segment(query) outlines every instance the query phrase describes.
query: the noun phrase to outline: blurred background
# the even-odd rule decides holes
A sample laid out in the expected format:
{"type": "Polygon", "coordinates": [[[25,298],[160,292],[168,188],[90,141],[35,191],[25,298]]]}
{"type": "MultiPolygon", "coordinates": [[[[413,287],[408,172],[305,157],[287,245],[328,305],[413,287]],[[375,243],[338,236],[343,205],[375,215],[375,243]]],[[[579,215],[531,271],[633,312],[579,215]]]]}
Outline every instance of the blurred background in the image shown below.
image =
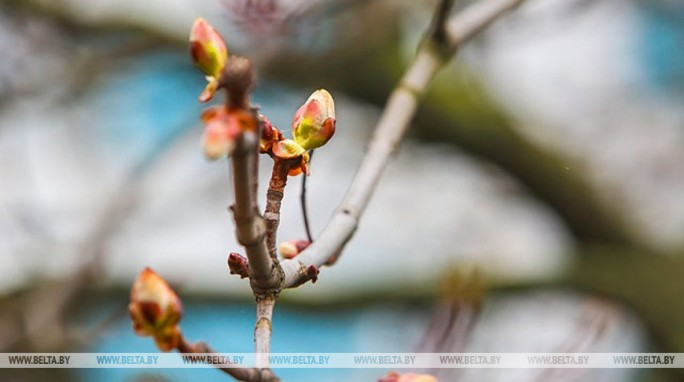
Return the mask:
{"type": "MultiPolygon", "coordinates": [[[[684,3],[676,0],[531,0],[468,44],[436,79],[399,154],[392,161],[354,237],[335,268],[324,268],[318,281],[284,293],[275,312],[272,352],[684,352],[684,3]]],[[[276,125],[287,133],[293,113],[312,91],[323,86],[333,93],[337,106],[337,133],[330,143],[315,154],[307,187],[314,236],[320,232],[347,189],[387,95],[410,60],[429,22],[435,1],[359,0],[4,0],[0,8],[0,352],[155,352],[152,340],[134,336],[126,312],[130,285],[141,268],[149,266],[173,283],[186,305],[182,328],[191,340],[206,340],[220,352],[251,352],[255,309],[248,283],[228,274],[226,259],[230,251],[239,251],[227,206],[231,203],[230,174],[225,161],[207,162],[202,156],[199,95],[205,83],[186,53],[191,21],[202,15],[222,32],[232,53],[250,56],[259,68],[259,84],[252,99],[276,125]]],[[[443,381],[591,381],[681,380],[684,375],[675,370],[485,370],[432,370],[443,381]]],[[[175,381],[224,378],[216,370],[5,370],[0,370],[0,380],[46,380],[175,381]]],[[[280,373],[285,381],[374,381],[386,370],[285,370],[280,373]]],[[[305,238],[299,203],[300,178],[291,178],[285,197],[279,241],[305,238]]],[[[269,173],[270,160],[263,158],[262,187],[269,173]]]]}

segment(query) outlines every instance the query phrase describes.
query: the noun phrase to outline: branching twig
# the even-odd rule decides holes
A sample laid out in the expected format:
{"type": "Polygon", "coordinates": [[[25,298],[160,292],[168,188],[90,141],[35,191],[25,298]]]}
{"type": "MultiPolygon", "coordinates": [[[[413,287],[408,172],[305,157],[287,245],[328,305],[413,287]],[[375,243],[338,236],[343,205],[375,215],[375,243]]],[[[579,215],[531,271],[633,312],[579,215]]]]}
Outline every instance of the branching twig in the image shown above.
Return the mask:
{"type": "Polygon", "coordinates": [[[238,241],[245,247],[248,261],[236,254],[230,254],[229,265],[231,272],[237,273],[243,276],[247,273],[257,302],[257,320],[255,326],[255,350],[257,354],[257,367],[250,369],[239,369],[242,374],[238,376],[230,369],[221,369],[241,380],[265,382],[279,380],[269,368],[272,311],[278,294],[282,287],[283,273],[276,254],[276,235],[279,222],[280,207],[289,169],[292,163],[288,160],[274,160],[273,176],[269,185],[265,216],[261,216],[258,210],[256,196],[258,181],[258,139],[261,128],[256,110],[250,107],[248,95],[253,85],[254,77],[249,60],[239,57],[231,57],[226,64],[221,79],[221,85],[228,91],[227,108],[246,111],[252,119],[248,125],[256,127],[255,131],[245,130],[239,135],[235,149],[230,160],[234,177],[235,203],[233,207],[238,241]]]}
{"type": "Polygon", "coordinates": [[[439,44],[446,44],[447,40],[446,22],[447,22],[450,12],[454,6],[455,0],[440,0],[438,6],[435,8],[435,12],[432,23],[427,35],[429,39],[439,44]]]}
{"type": "MultiPolygon", "coordinates": [[[[302,177],[302,183],[301,188],[300,201],[302,212],[305,231],[306,236],[309,243],[313,243],[313,238],[310,227],[308,211],[308,206],[306,197],[307,187],[307,182],[308,176],[304,173],[302,177]]],[[[313,157],[314,150],[312,150],[309,155],[309,167],[313,157]]]]}
{"type": "Polygon", "coordinates": [[[338,255],[355,231],[360,217],[364,211],[387,164],[390,157],[400,142],[411,121],[419,100],[425,92],[431,80],[436,73],[446,62],[444,55],[439,53],[445,51],[453,53],[463,43],[488,26],[501,15],[521,4],[525,0],[490,0],[477,3],[459,14],[448,19],[446,26],[447,37],[445,46],[435,47],[436,41],[423,45],[419,50],[417,56],[391,95],[378,123],[367,152],[348,191],[346,196],[331,220],[315,242],[294,259],[282,262],[282,266],[285,273],[285,286],[292,287],[306,281],[306,269],[311,265],[322,266],[338,255]]]}
{"type": "Polygon", "coordinates": [[[447,35],[447,43],[452,52],[455,52],[458,47],[488,27],[501,16],[521,5],[526,0],[488,0],[486,1],[481,1],[466,9],[462,12],[448,20],[445,27],[447,35]]]}
{"type": "MultiPolygon", "coordinates": [[[[277,231],[280,219],[280,208],[289,171],[294,165],[288,160],[275,159],[268,191],[264,217],[259,214],[256,199],[258,148],[259,131],[241,131],[231,158],[235,196],[233,209],[238,240],[246,249],[248,261],[236,254],[231,254],[229,265],[231,272],[242,275],[248,273],[257,302],[257,318],[254,335],[257,359],[255,368],[240,369],[220,368],[241,381],[279,381],[270,369],[269,359],[273,309],[279,293],[283,287],[293,287],[317,278],[320,266],[331,263],[354,233],[359,219],[371,197],[390,156],[399,144],[415,112],[418,102],[436,73],[446,62],[459,45],[522,0],[499,0],[477,5],[455,19],[447,22],[447,15],[454,1],[444,0],[437,11],[430,40],[420,48],[416,58],[389,99],[381,117],[364,159],[343,202],[318,240],[314,242],[295,259],[279,264],[276,252],[277,231]]],[[[221,77],[221,85],[229,93],[227,108],[249,110],[248,94],[253,82],[253,75],[249,61],[232,56],[228,61],[221,77]]],[[[188,344],[184,339],[179,347],[180,352],[205,353],[212,351],[206,344],[188,344]]],[[[308,236],[311,242],[305,203],[306,188],[303,182],[302,204],[308,236]]],[[[254,125],[258,125],[256,112],[251,109],[254,125]]]]}

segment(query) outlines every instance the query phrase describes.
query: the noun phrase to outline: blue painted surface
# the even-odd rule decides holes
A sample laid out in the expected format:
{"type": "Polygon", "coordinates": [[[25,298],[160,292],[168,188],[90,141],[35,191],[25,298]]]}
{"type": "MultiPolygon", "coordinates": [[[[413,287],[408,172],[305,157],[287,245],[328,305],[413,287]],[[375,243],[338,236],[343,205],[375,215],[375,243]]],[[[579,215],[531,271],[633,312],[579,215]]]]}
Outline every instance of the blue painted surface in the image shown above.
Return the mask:
{"type": "MultiPolygon", "coordinates": [[[[198,97],[206,84],[204,77],[191,63],[185,52],[156,52],[120,61],[100,82],[98,86],[86,97],[87,107],[97,113],[99,118],[96,125],[87,127],[96,134],[101,149],[113,158],[120,158],[122,153],[136,163],[134,167],[139,169],[154,162],[155,158],[175,140],[191,129],[200,129],[199,114],[207,107],[222,102],[224,94],[217,94],[214,100],[206,104],[199,103],[198,97]]],[[[252,96],[253,102],[260,106],[273,122],[289,136],[290,122],[295,111],[308,98],[308,93],[298,92],[275,83],[258,83],[252,96]]]]}
{"type": "MultiPolygon", "coordinates": [[[[375,308],[351,308],[328,310],[299,310],[280,305],[274,314],[274,335],[272,341],[272,352],[360,352],[381,351],[394,352],[411,351],[410,336],[406,336],[395,307],[387,307],[386,325],[395,327],[397,340],[387,344],[377,343],[374,349],[363,349],[359,346],[370,339],[359,340],[359,336],[368,334],[369,330],[360,330],[363,326],[374,325],[366,320],[368,311],[375,308]],[[404,342],[404,346],[398,350],[397,343],[404,342]]],[[[253,352],[254,305],[250,304],[233,303],[229,304],[191,303],[186,305],[181,328],[190,340],[207,340],[218,352],[253,352]]],[[[153,376],[172,381],[216,380],[224,378],[221,372],[210,369],[89,369],[80,371],[86,381],[134,381],[153,376]]],[[[374,381],[388,370],[378,369],[282,369],[277,372],[284,381],[374,381]]],[[[127,352],[158,353],[151,338],[145,338],[134,335],[129,322],[125,320],[104,335],[88,352],[127,352]]]]}
{"type": "Polygon", "coordinates": [[[193,69],[186,56],[176,53],[155,53],[124,62],[106,78],[91,99],[91,107],[102,115],[102,120],[94,127],[101,136],[104,148],[109,151],[117,151],[121,150],[140,158],[141,163],[147,162],[166,147],[168,143],[185,131],[198,125],[198,116],[203,106],[196,100],[205,83],[201,74],[193,69]]]}
{"type": "Polygon", "coordinates": [[[665,5],[654,2],[640,2],[641,11],[641,37],[639,54],[641,58],[642,67],[650,86],[657,91],[663,92],[668,96],[684,97],[684,3],[678,4],[671,2],[665,5]]]}

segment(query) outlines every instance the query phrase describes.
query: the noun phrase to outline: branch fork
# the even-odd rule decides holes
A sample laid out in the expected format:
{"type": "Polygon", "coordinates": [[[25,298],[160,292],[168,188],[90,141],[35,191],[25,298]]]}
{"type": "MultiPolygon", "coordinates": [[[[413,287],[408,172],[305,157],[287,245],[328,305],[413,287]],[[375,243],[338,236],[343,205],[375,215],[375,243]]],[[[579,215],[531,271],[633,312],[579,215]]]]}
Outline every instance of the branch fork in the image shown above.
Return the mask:
{"type": "MultiPolygon", "coordinates": [[[[257,359],[255,368],[220,368],[226,373],[241,381],[275,382],[280,380],[270,369],[269,358],[273,310],[281,289],[297,287],[309,281],[316,283],[321,266],[334,264],[353,235],[386,166],[392,154],[398,147],[431,80],[461,45],[508,11],[521,4],[525,0],[482,0],[455,16],[449,16],[454,0],[441,0],[436,10],[426,43],[421,45],[414,60],[389,98],[369,145],[368,150],[342,202],[328,224],[314,242],[307,225],[307,235],[311,244],[290,259],[280,261],[277,252],[277,232],[280,221],[280,209],[288,176],[300,173],[308,174],[309,152],[327,142],[335,131],[334,104],[329,92],[318,89],[295,114],[293,121],[293,139],[286,139],[250,104],[249,95],[256,79],[251,63],[247,58],[228,55],[224,41],[218,33],[201,18],[194,23],[190,39],[192,58],[207,77],[208,84],[200,98],[201,102],[210,100],[218,89],[225,89],[228,96],[224,108],[214,109],[202,116],[208,128],[205,132],[205,150],[212,159],[228,154],[233,176],[235,202],[231,208],[235,220],[237,241],[245,248],[246,258],[236,253],[231,253],[227,261],[230,273],[249,279],[256,301],[255,348],[257,359]],[[274,161],[264,214],[260,214],[257,202],[258,153],[268,153],[274,161]]],[[[145,333],[184,353],[214,353],[208,345],[201,342],[193,344],[188,342],[174,325],[171,340],[167,340],[168,333],[150,329],[145,333]]],[[[145,304],[136,307],[135,313],[147,309],[145,304]]]]}

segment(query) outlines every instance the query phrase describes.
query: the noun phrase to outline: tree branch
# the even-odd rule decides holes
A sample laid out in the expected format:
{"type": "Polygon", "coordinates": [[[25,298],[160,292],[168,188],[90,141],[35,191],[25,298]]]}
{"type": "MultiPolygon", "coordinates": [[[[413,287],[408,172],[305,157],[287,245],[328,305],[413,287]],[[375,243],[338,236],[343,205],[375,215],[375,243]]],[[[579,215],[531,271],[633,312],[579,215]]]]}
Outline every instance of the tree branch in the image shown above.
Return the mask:
{"type": "MultiPolygon", "coordinates": [[[[390,97],[380,119],[366,155],[342,203],[319,239],[300,254],[296,259],[278,263],[276,245],[280,208],[290,166],[290,162],[275,160],[267,197],[267,202],[264,217],[259,214],[256,201],[258,146],[257,133],[246,131],[240,134],[231,162],[233,170],[236,203],[233,207],[238,240],[246,249],[249,265],[238,255],[230,255],[229,264],[232,273],[243,274],[248,269],[253,291],[257,300],[257,317],[254,336],[257,356],[255,369],[240,369],[241,376],[231,369],[220,369],[241,380],[256,381],[279,381],[270,369],[269,359],[273,309],[279,292],[284,287],[293,287],[310,280],[315,281],[321,265],[332,263],[356,230],[359,219],[368,204],[391,155],[397,148],[414,115],[418,103],[434,76],[461,43],[482,29],[500,15],[523,0],[504,0],[497,2],[498,6],[479,6],[446,24],[446,15],[453,2],[445,0],[437,11],[433,25],[439,33],[433,33],[431,39],[421,46],[415,59],[390,97]]],[[[228,107],[247,108],[249,104],[246,95],[251,82],[246,85],[241,80],[248,77],[243,70],[245,61],[236,61],[234,66],[230,59],[221,80],[222,86],[229,91],[228,107]],[[231,69],[240,69],[243,76],[231,76],[231,69]],[[238,82],[231,82],[233,78],[238,78],[238,82]]],[[[210,352],[206,344],[189,345],[183,340],[179,351],[210,352]]],[[[251,79],[251,66],[248,71],[251,79]]]]}
{"type": "MultiPolygon", "coordinates": [[[[614,245],[628,245],[654,252],[658,250],[634,233],[634,229],[627,214],[601,197],[590,180],[582,172],[566,170],[573,159],[544,146],[520,131],[512,118],[503,111],[480,84],[472,82],[467,65],[459,65],[441,73],[441,79],[431,85],[414,117],[412,137],[419,140],[451,145],[478,159],[496,166],[518,181],[532,196],[550,207],[559,217],[577,241],[591,243],[599,242],[614,245]]],[[[364,44],[359,43],[343,45],[330,52],[312,57],[294,53],[282,56],[269,62],[261,74],[296,86],[333,88],[382,108],[404,70],[402,49],[396,37],[399,27],[395,21],[397,16],[384,7],[380,22],[382,29],[372,25],[372,35],[367,34],[364,44]],[[350,65],[356,65],[354,71],[349,70],[350,65]]],[[[354,17],[361,18],[365,13],[360,12],[354,17]]]]}
{"type": "Polygon", "coordinates": [[[257,317],[254,334],[257,357],[256,368],[246,369],[239,369],[241,374],[237,375],[230,369],[221,369],[242,381],[275,382],[280,380],[269,368],[269,361],[272,313],[277,296],[282,288],[283,273],[278,261],[276,250],[276,236],[279,223],[280,208],[291,162],[274,158],[273,172],[267,195],[267,202],[264,217],[259,214],[256,196],[258,185],[258,140],[262,127],[255,108],[250,108],[248,95],[254,83],[254,74],[249,60],[239,57],[229,57],[220,80],[221,86],[228,91],[227,108],[248,111],[256,131],[245,130],[240,133],[231,159],[235,197],[235,203],[233,207],[237,237],[240,244],[244,246],[248,260],[236,254],[231,254],[227,262],[232,273],[236,273],[243,277],[248,274],[253,292],[257,302],[257,317]]]}
{"type": "MultiPolygon", "coordinates": [[[[281,380],[274,375],[270,369],[248,368],[244,368],[222,367],[218,366],[215,368],[240,381],[249,382],[278,382],[281,380]]],[[[177,348],[178,352],[185,354],[214,354],[216,353],[207,343],[203,342],[190,343],[181,335],[181,342],[177,348]]]]}
{"type": "MultiPolygon", "coordinates": [[[[235,150],[229,160],[232,166],[235,202],[232,208],[236,225],[236,234],[239,243],[244,246],[249,261],[250,283],[257,299],[261,295],[279,292],[282,276],[277,258],[270,256],[264,240],[267,229],[263,219],[258,210],[256,194],[258,182],[258,141],[259,127],[255,131],[242,131],[237,140],[235,150]]],[[[253,126],[261,126],[255,109],[250,109],[248,94],[254,84],[254,74],[250,61],[244,57],[230,56],[226,64],[220,80],[221,86],[227,90],[228,96],[226,105],[227,109],[241,109],[249,112],[253,121],[253,126]]]]}
{"type": "Polygon", "coordinates": [[[453,7],[456,0],[440,0],[435,10],[430,28],[427,34],[428,38],[439,44],[446,44],[447,40],[446,22],[453,7]]]}
{"type": "Polygon", "coordinates": [[[480,1],[466,9],[454,17],[447,20],[445,27],[447,35],[447,42],[450,49],[454,52],[465,42],[469,40],[488,27],[501,16],[521,5],[526,0],[487,0],[480,1]]]}
{"type": "Polygon", "coordinates": [[[266,246],[270,256],[277,262],[277,232],[280,220],[280,212],[282,200],[284,196],[285,187],[287,183],[288,173],[292,163],[290,161],[281,159],[274,157],[272,173],[267,191],[266,206],[264,216],[266,223],[266,246]]]}
{"type": "Polygon", "coordinates": [[[275,263],[269,255],[264,240],[266,229],[264,220],[258,212],[256,198],[253,185],[257,179],[257,175],[253,170],[257,155],[257,142],[256,135],[251,132],[244,132],[238,139],[237,145],[231,159],[235,200],[232,208],[236,225],[236,233],[238,242],[244,247],[249,260],[250,280],[256,294],[279,285],[280,281],[275,270],[275,263]]]}
{"type": "Polygon", "coordinates": [[[269,296],[257,301],[257,318],[255,326],[255,339],[256,363],[256,367],[260,369],[268,369],[270,366],[269,356],[270,350],[270,344],[272,329],[272,316],[276,298],[273,296],[269,296]]]}
{"type": "Polygon", "coordinates": [[[312,265],[319,267],[337,257],[346,244],[350,240],[384,170],[392,153],[396,150],[415,113],[419,99],[423,96],[433,77],[446,63],[445,56],[439,52],[440,48],[454,53],[458,47],[486,27],[503,14],[521,4],[525,0],[487,0],[475,4],[459,14],[448,19],[446,26],[447,35],[446,46],[435,46],[437,41],[431,41],[421,46],[415,59],[391,95],[380,118],[368,148],[367,152],[343,201],[326,227],[317,240],[313,243],[296,258],[282,262],[286,287],[294,287],[307,280],[306,269],[312,265]]]}

